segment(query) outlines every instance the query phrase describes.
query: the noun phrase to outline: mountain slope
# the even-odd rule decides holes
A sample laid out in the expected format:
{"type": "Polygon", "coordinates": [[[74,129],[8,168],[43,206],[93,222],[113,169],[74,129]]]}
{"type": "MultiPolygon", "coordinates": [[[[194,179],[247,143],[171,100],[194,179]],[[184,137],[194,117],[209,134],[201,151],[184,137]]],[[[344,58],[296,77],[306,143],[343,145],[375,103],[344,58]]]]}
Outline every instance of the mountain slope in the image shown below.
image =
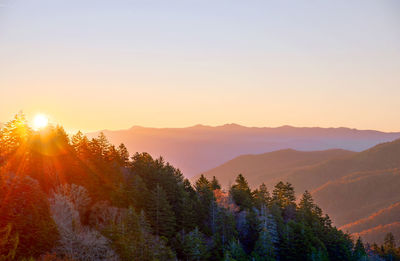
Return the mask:
{"type": "MultiPolygon", "coordinates": [[[[400,200],[400,170],[398,169],[385,170],[362,172],[357,172],[334,181],[328,182],[314,191],[312,193],[317,203],[323,207],[327,213],[329,213],[337,225],[341,226],[369,216],[373,213],[386,208],[400,200]]],[[[372,227],[369,224],[368,228],[372,227]]]]}
{"type": "MultiPolygon", "coordinates": [[[[185,128],[147,128],[135,126],[127,130],[111,131],[105,130],[103,131],[113,144],[124,142],[129,151],[147,152],[155,157],[162,156],[173,165],[181,169],[187,178],[218,166],[240,155],[264,153],[289,148],[306,151],[331,149],[338,148],[355,151],[361,151],[382,142],[389,141],[400,137],[400,133],[386,133],[377,131],[342,128],[301,128],[286,126],[275,128],[260,128],[246,127],[235,124],[214,127],[201,125],[185,128]]],[[[94,137],[99,133],[89,133],[88,136],[94,137]]]]}
{"type": "Polygon", "coordinates": [[[351,174],[355,172],[370,171],[391,169],[400,167],[400,139],[391,142],[383,143],[369,149],[342,159],[333,159],[313,168],[303,169],[290,174],[287,180],[295,184],[301,191],[306,189],[310,190],[315,189],[326,183],[351,174]]]}
{"type": "Polygon", "coordinates": [[[393,233],[397,243],[397,245],[400,244],[400,239],[399,241],[400,233],[400,222],[395,222],[388,224],[384,225],[380,225],[367,230],[365,230],[359,233],[355,233],[353,234],[356,238],[359,236],[363,238],[365,242],[375,242],[379,244],[383,244],[383,239],[386,234],[390,232],[393,233]]]}
{"type": "MultiPolygon", "coordinates": [[[[221,184],[225,187],[234,182],[236,176],[240,173],[246,176],[250,185],[254,187],[257,186],[263,182],[269,186],[273,186],[275,183],[298,170],[315,166],[333,158],[341,158],[355,154],[355,152],[337,149],[322,151],[312,151],[308,152],[304,151],[298,151],[290,149],[286,149],[257,155],[243,155],[227,162],[218,167],[204,173],[207,178],[217,177],[221,184]]],[[[200,175],[196,175],[192,180],[196,180],[200,175]]]]}
{"type": "Polygon", "coordinates": [[[400,243],[400,202],[398,202],[373,214],[368,217],[346,225],[339,228],[350,233],[352,233],[356,236],[361,236],[369,242],[373,242],[382,243],[385,233],[392,232],[397,240],[397,243],[400,243]]]}
{"type": "Polygon", "coordinates": [[[400,207],[397,205],[400,201],[400,140],[400,139],[391,142],[383,143],[361,152],[354,153],[342,151],[338,154],[325,154],[326,158],[322,157],[316,158],[317,154],[330,152],[315,152],[311,161],[306,164],[301,160],[302,152],[296,152],[298,161],[291,159],[290,154],[295,152],[289,150],[253,156],[263,158],[258,163],[247,156],[239,157],[205,173],[208,177],[215,176],[225,185],[229,184],[229,179],[240,172],[245,174],[251,185],[255,186],[264,181],[270,190],[277,180],[289,181],[293,184],[299,194],[306,190],[310,190],[317,204],[321,206],[330,216],[335,224],[353,233],[362,235],[369,240],[382,240],[378,236],[382,235],[389,227],[400,233],[398,222],[400,221],[400,207]],[[273,155],[281,155],[282,157],[273,157],[273,155]],[[297,164],[291,165],[294,161],[297,164]],[[236,167],[239,171],[235,172],[236,167]]]}

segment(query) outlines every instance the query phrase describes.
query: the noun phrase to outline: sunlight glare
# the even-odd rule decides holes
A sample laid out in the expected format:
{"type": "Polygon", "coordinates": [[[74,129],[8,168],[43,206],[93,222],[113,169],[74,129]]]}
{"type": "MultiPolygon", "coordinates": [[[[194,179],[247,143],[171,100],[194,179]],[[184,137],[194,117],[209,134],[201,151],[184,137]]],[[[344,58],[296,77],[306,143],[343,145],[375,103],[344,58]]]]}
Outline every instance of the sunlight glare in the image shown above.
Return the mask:
{"type": "Polygon", "coordinates": [[[36,130],[42,129],[48,125],[48,119],[45,115],[41,114],[39,114],[35,116],[33,122],[33,128],[36,130]]]}

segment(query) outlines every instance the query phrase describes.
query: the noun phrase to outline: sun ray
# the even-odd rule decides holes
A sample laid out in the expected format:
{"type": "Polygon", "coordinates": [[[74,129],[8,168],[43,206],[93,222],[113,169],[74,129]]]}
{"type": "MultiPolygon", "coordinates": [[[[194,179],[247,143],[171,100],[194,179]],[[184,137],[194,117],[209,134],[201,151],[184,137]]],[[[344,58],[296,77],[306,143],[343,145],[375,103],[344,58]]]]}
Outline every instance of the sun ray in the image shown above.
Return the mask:
{"type": "Polygon", "coordinates": [[[46,115],[42,114],[39,114],[35,116],[33,120],[33,129],[35,130],[39,130],[45,128],[48,124],[48,117],[46,115]]]}

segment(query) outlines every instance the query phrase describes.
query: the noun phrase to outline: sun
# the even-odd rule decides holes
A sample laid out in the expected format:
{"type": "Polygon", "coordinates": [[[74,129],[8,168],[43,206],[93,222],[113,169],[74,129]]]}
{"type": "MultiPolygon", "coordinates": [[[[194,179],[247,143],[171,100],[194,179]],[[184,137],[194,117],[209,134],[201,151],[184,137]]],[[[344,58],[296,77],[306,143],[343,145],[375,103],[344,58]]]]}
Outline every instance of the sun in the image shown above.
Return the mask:
{"type": "Polygon", "coordinates": [[[48,124],[48,119],[46,115],[42,114],[38,114],[34,117],[33,122],[33,127],[35,130],[39,130],[46,127],[48,124]]]}

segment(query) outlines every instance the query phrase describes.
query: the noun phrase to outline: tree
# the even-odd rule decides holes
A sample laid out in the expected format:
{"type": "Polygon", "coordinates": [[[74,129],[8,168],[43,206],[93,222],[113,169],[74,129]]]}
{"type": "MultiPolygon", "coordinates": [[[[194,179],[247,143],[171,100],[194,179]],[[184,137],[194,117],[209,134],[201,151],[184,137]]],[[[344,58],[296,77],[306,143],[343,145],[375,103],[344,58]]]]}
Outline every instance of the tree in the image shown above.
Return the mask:
{"type": "Polygon", "coordinates": [[[229,261],[244,261],[248,260],[248,258],[239,241],[238,240],[234,240],[230,242],[230,243],[227,250],[225,251],[225,255],[224,260],[229,261]]]}
{"type": "Polygon", "coordinates": [[[165,191],[158,184],[155,189],[151,192],[149,203],[147,207],[147,213],[149,217],[150,222],[156,234],[156,235],[163,236],[170,238],[174,235],[175,229],[175,217],[167,198],[165,191]]]}
{"type": "Polygon", "coordinates": [[[17,247],[12,255],[18,260],[24,258],[37,257],[43,253],[51,250],[55,245],[59,236],[56,225],[51,217],[49,203],[46,196],[41,190],[37,181],[29,177],[19,177],[12,175],[2,176],[3,181],[0,181],[0,231],[4,231],[7,239],[5,246],[8,246],[4,249],[0,249],[0,255],[7,255],[16,245],[17,247]]]}
{"type": "Polygon", "coordinates": [[[396,244],[394,236],[391,232],[390,232],[386,234],[384,238],[383,249],[384,249],[384,253],[388,260],[394,260],[394,256],[396,255],[396,244]]]}
{"type": "Polygon", "coordinates": [[[200,193],[205,190],[209,190],[211,187],[210,181],[202,174],[201,175],[197,181],[195,183],[195,188],[198,193],[200,193]]]}
{"type": "Polygon", "coordinates": [[[125,207],[132,206],[138,211],[145,209],[149,199],[149,192],[146,185],[143,180],[139,175],[135,174],[132,174],[128,176],[127,180],[124,184],[125,188],[124,189],[124,194],[125,194],[123,198],[121,199],[125,201],[124,203],[125,207]]]}
{"type": "Polygon", "coordinates": [[[221,186],[219,182],[216,178],[214,175],[210,185],[212,190],[221,189],[221,186]]]}
{"type": "Polygon", "coordinates": [[[299,221],[304,222],[309,226],[315,226],[315,225],[320,223],[322,219],[322,212],[320,208],[315,204],[313,199],[310,193],[306,190],[303,194],[298,207],[298,214],[297,214],[299,221]]]}
{"type": "Polygon", "coordinates": [[[51,213],[54,220],[57,225],[60,237],[57,247],[55,249],[56,253],[61,256],[66,256],[78,260],[117,260],[117,257],[113,250],[109,247],[109,241],[96,230],[86,226],[82,225],[80,215],[78,209],[81,201],[68,194],[64,193],[63,189],[58,189],[62,192],[54,192],[50,200],[51,213]]]}
{"type": "Polygon", "coordinates": [[[207,255],[208,253],[204,235],[200,232],[198,228],[196,226],[196,228],[185,236],[184,243],[184,249],[183,251],[186,258],[186,260],[196,260],[198,261],[207,259],[207,255]]]}
{"type": "Polygon", "coordinates": [[[79,158],[80,159],[85,161],[89,159],[90,155],[90,142],[86,136],[85,137],[81,131],[79,131],[74,135],[72,136],[71,140],[71,144],[74,149],[76,153],[76,154],[79,158]]]}
{"type": "Polygon", "coordinates": [[[118,161],[121,166],[128,166],[129,162],[129,153],[126,147],[122,142],[118,147],[117,151],[118,155],[118,161]]]}
{"type": "Polygon", "coordinates": [[[355,260],[361,260],[367,256],[367,254],[363,243],[360,237],[359,236],[354,247],[353,255],[355,260]]]}
{"type": "Polygon", "coordinates": [[[213,210],[215,210],[215,199],[213,191],[212,191],[210,183],[207,178],[206,178],[202,174],[199,179],[195,183],[195,188],[198,198],[197,202],[198,206],[196,207],[197,211],[199,229],[208,236],[211,236],[213,231],[213,221],[215,216],[213,210]]]}
{"type": "Polygon", "coordinates": [[[257,207],[258,210],[261,211],[266,208],[269,203],[271,199],[269,191],[268,191],[266,186],[263,182],[259,187],[259,188],[253,191],[252,194],[252,195],[254,199],[254,203],[255,207],[257,207]]]}
{"type": "Polygon", "coordinates": [[[295,205],[295,199],[296,201],[294,189],[290,183],[286,182],[287,183],[279,182],[275,187],[273,191],[272,198],[273,203],[279,204],[278,205],[282,208],[284,208],[290,205],[295,205]]]}
{"type": "Polygon", "coordinates": [[[255,261],[273,261],[275,260],[275,256],[274,247],[272,242],[271,237],[266,227],[263,227],[259,233],[259,237],[256,242],[255,245],[252,255],[255,261]]]}
{"type": "Polygon", "coordinates": [[[27,142],[32,132],[31,128],[28,125],[25,115],[21,112],[17,113],[14,118],[14,119],[6,123],[4,127],[1,130],[1,138],[0,142],[2,150],[0,152],[4,155],[2,156],[7,156],[16,152],[18,148],[27,142]]]}
{"type": "Polygon", "coordinates": [[[240,210],[250,209],[252,206],[252,197],[251,190],[249,186],[247,181],[242,174],[239,174],[235,180],[235,184],[231,187],[230,192],[234,201],[240,208],[240,210]]]}
{"type": "Polygon", "coordinates": [[[11,223],[0,230],[0,261],[14,260],[19,242],[19,237],[18,232],[15,232],[12,227],[11,223]]]}

